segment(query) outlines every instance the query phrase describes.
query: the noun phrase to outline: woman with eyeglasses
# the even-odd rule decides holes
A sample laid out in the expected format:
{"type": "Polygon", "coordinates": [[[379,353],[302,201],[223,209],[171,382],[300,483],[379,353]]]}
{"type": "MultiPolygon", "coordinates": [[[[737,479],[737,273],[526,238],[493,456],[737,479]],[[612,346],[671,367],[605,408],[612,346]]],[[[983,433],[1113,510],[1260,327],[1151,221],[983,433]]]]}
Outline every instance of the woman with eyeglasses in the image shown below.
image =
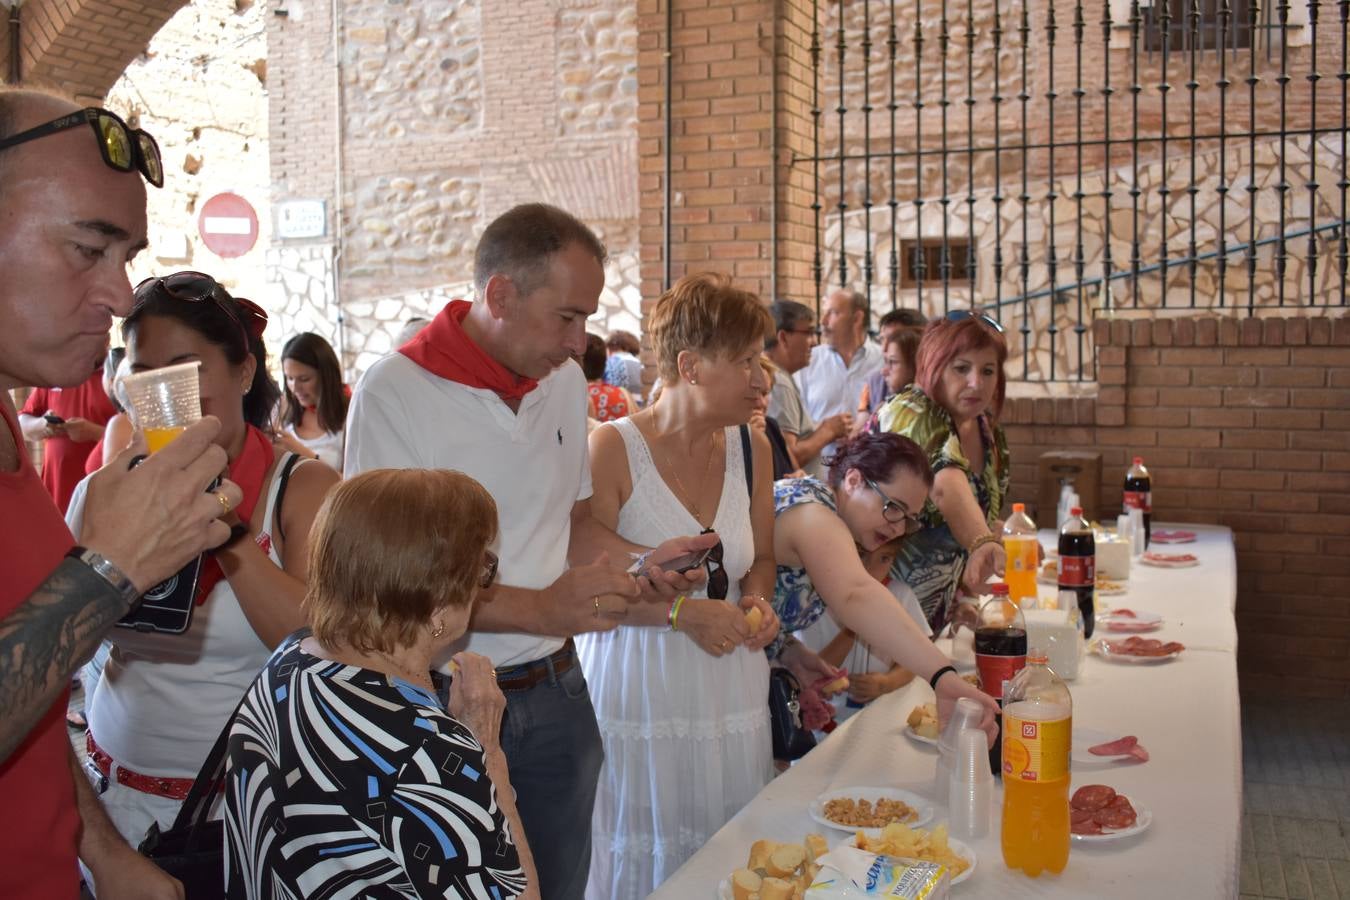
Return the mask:
{"type": "Polygon", "coordinates": [[[619,900],[647,896],[765,786],[772,776],[772,745],[767,704],[769,667],[762,650],[777,633],[777,621],[767,600],[773,585],[771,454],[766,437],[747,425],[768,382],[759,362],[770,317],[758,298],[721,276],[707,274],[684,277],[658,299],[646,324],[665,386],[658,399],[630,417],[601,425],[590,437],[593,516],[631,542],[653,547],[672,537],[713,530],[721,539],[703,565],[709,573],[705,589],[665,604],[631,604],[629,618],[614,631],[577,636],[578,654],[587,677],[606,756],[593,813],[591,871],[586,897],[619,900]],[[756,628],[746,618],[751,609],[761,618],[756,628]]]}
{"type": "Polygon", "coordinates": [[[970,697],[985,707],[984,727],[991,743],[996,732],[994,701],[958,676],[954,668],[882,583],[869,573],[861,557],[921,527],[916,514],[923,508],[933,477],[924,453],[915,443],[896,434],[864,434],[842,442],[830,460],[827,483],[810,477],[778,481],[774,486],[775,519],[773,541],[777,570],[774,604],[785,634],[768,647],[769,656],[788,668],[805,689],[835,680],[837,671],[790,633],[810,627],[828,610],[840,627],[852,632],[883,657],[930,682],[936,693],[940,718],[944,722],[959,697],[970,697]]]}
{"type": "MultiPolygon", "coordinates": [[[[107,812],[125,840],[137,847],[152,822],[168,829],[218,733],[277,643],[305,623],[300,604],[305,590],[308,533],[324,495],[337,480],[336,472],[277,447],[267,431],[280,391],[268,372],[262,336],[267,314],[248,300],[233,297],[207,274],[184,272],[146,280],[136,289],[134,307],[121,326],[132,373],[188,362],[198,362],[202,413],[221,420],[218,442],[229,458],[228,477],[243,489],[243,502],[225,518],[235,529],[235,538],[203,557],[188,628],[180,634],[114,628],[109,637],[114,647],[93,700],[88,737],[89,759],[107,812]]],[[[67,522],[78,539],[82,527],[83,488],[72,502],[67,522]]]]}
{"type": "Polygon", "coordinates": [[[931,497],[921,512],[922,529],[903,545],[893,571],[915,590],[935,635],[956,615],[958,586],[976,595],[991,575],[1002,574],[1005,563],[999,516],[1007,494],[1010,476],[1010,460],[1006,438],[996,421],[1005,397],[1004,363],[1008,352],[1000,324],[986,315],[957,310],[927,325],[917,352],[915,382],[878,412],[879,430],[905,436],[920,445],[936,475],[931,497]]]}
{"type": "Polygon", "coordinates": [[[288,339],[281,353],[284,397],[281,440],[288,448],[303,455],[315,457],[339,473],[343,468],[345,426],[349,394],[342,380],[341,366],[331,345],[317,334],[305,332],[288,339]]]}
{"type": "Polygon", "coordinates": [[[540,898],[539,888],[499,738],[505,701],[488,658],[467,652],[454,655],[448,707],[441,706],[431,666],[466,631],[477,595],[494,581],[498,560],[488,548],[498,532],[496,505],[483,487],[458,471],[381,469],[366,471],[331,491],[314,524],[305,607],[313,627],[284,640],[250,688],[230,726],[226,788],[226,895],[237,900],[271,900],[283,897],[371,897],[540,898]]]}

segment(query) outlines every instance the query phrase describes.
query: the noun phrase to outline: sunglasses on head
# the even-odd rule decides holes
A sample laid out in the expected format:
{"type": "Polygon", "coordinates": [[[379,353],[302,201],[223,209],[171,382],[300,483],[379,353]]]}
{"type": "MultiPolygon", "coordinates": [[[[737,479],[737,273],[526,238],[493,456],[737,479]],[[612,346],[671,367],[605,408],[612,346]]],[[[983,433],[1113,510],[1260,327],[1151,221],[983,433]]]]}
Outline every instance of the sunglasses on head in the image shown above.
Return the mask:
{"type": "Polygon", "coordinates": [[[973,317],[978,319],[1001,334],[1005,332],[1004,327],[995,319],[984,313],[975,313],[969,310],[952,310],[946,314],[945,319],[950,322],[959,322],[973,317]]]}
{"type": "Polygon", "coordinates": [[[156,288],[161,290],[171,298],[187,302],[201,302],[209,300],[237,324],[243,333],[245,346],[249,346],[249,337],[260,338],[268,322],[267,313],[259,306],[246,298],[232,296],[210,276],[199,272],[185,271],[165,276],[153,276],[142,281],[134,290],[135,302],[138,306],[147,300],[156,288]]]}
{"type": "Polygon", "coordinates": [[[156,187],[162,187],[164,181],[161,155],[156,140],[144,130],[132,128],[116,114],[101,108],[87,107],[22,132],[0,141],[0,151],[26,142],[88,124],[92,129],[105,164],[117,171],[127,173],[138,170],[148,182],[156,187]]]}

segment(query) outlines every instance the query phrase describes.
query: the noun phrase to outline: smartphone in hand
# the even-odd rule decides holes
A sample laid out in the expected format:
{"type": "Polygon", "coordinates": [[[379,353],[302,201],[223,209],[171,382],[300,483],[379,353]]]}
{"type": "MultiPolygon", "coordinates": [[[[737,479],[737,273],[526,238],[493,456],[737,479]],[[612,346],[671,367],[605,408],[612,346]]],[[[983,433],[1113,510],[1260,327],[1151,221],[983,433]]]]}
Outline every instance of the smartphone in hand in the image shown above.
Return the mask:
{"type": "Polygon", "coordinates": [[[645,566],[646,570],[657,567],[664,571],[682,574],[693,570],[702,567],[711,552],[712,547],[678,556],[665,562],[648,564],[645,559],[640,559],[627,570],[629,574],[638,575],[640,569],[645,566]]]}
{"type": "Polygon", "coordinates": [[[43,417],[49,426],[56,427],[66,424],[64,418],[51,413],[47,413],[43,417]]]}

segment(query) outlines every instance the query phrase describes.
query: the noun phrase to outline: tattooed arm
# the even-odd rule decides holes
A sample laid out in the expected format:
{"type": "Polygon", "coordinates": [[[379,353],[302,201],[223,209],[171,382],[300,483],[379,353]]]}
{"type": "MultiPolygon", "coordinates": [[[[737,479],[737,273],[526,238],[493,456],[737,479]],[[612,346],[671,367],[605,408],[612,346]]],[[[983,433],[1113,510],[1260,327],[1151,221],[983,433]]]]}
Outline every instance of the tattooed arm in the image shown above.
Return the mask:
{"type": "Polygon", "coordinates": [[[91,656],[112,624],[127,612],[127,604],[113,587],[84,563],[66,558],[20,607],[0,622],[0,765],[10,756],[64,690],[75,670],[91,656]]]}

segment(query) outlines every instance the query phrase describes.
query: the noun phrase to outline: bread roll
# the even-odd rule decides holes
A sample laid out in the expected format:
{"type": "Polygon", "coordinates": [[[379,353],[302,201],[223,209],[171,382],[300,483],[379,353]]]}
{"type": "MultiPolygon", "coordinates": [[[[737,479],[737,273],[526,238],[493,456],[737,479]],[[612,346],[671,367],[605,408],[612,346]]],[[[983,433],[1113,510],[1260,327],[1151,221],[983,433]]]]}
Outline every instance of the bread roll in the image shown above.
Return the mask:
{"type": "Polygon", "coordinates": [[[760,890],[762,882],[761,876],[748,869],[740,869],[731,874],[731,887],[734,900],[748,900],[760,890]]]}
{"type": "Polygon", "coordinates": [[[794,884],[789,881],[774,877],[763,879],[760,892],[760,900],[792,900],[794,884]]]}
{"type": "Polygon", "coordinates": [[[747,864],[747,869],[761,870],[766,868],[770,857],[779,845],[772,840],[762,839],[752,844],[747,864]]]}
{"type": "Polygon", "coordinates": [[[828,852],[828,845],[826,839],[820,834],[813,833],[807,835],[805,841],[805,848],[807,857],[813,862],[819,857],[828,852]]]}
{"type": "Polygon", "coordinates": [[[763,622],[763,611],[757,606],[746,611],[745,616],[746,623],[750,630],[752,635],[758,632],[763,622]]]}
{"type": "Polygon", "coordinates": [[[799,845],[781,845],[773,851],[765,870],[769,876],[780,878],[792,878],[805,860],[806,854],[804,848],[799,845]]]}

